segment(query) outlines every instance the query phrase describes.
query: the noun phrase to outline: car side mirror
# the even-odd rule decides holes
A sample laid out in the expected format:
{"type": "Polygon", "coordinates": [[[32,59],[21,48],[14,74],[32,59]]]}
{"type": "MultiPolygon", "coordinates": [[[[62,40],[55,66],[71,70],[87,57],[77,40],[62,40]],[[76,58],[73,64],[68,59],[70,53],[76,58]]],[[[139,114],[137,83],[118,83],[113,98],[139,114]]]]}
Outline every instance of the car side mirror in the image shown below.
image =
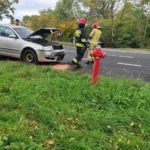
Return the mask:
{"type": "Polygon", "coordinates": [[[12,38],[17,39],[17,36],[15,35],[9,35],[9,38],[12,38]]]}

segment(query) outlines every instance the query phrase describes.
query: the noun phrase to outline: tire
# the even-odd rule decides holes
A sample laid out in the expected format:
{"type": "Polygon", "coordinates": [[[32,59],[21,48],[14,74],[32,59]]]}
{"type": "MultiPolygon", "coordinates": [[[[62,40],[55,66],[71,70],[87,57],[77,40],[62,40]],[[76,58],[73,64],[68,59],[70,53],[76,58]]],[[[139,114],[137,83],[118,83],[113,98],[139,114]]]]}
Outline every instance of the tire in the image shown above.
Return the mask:
{"type": "Polygon", "coordinates": [[[5,60],[7,58],[2,55],[0,55],[0,60],[5,60]]]}
{"type": "Polygon", "coordinates": [[[22,61],[26,62],[24,63],[32,64],[36,64],[37,66],[38,62],[37,56],[36,53],[31,49],[27,49],[29,50],[25,50],[22,55],[22,61]]]}

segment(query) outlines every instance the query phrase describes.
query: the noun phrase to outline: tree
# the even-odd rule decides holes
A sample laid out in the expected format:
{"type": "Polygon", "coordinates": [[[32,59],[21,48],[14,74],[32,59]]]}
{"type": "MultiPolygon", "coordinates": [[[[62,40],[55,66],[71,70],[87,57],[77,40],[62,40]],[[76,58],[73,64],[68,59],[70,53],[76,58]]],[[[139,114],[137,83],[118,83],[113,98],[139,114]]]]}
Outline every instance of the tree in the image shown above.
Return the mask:
{"type": "Polygon", "coordinates": [[[117,47],[121,46],[119,47],[139,47],[139,42],[137,32],[138,34],[138,25],[137,27],[138,17],[139,13],[132,3],[125,0],[124,6],[123,7],[117,15],[115,19],[117,23],[115,27],[115,46],[117,47]]]}
{"type": "Polygon", "coordinates": [[[81,8],[81,4],[80,0],[74,0],[72,6],[73,15],[75,19],[78,19],[82,17],[87,17],[83,14],[85,14],[83,10],[81,8]]]}
{"type": "Polygon", "coordinates": [[[77,19],[83,15],[83,11],[81,9],[80,5],[79,0],[59,0],[56,5],[55,11],[59,16],[59,17],[61,20],[71,18],[71,19],[73,18],[77,19]]]}
{"type": "Polygon", "coordinates": [[[116,8],[118,9],[119,7],[116,7],[120,1],[121,0],[81,0],[81,3],[82,1],[84,7],[87,8],[88,12],[88,18],[96,16],[100,18],[104,18],[105,19],[111,18],[112,10],[112,5],[113,7],[113,14],[115,14],[116,8]]]}
{"type": "Polygon", "coordinates": [[[149,26],[148,26],[150,21],[149,16],[150,18],[150,0],[138,0],[138,2],[135,6],[138,8],[139,12],[139,22],[138,20],[139,28],[139,32],[140,40],[144,42],[142,43],[141,43],[143,47],[145,44],[146,38],[149,26]]]}
{"type": "Polygon", "coordinates": [[[87,35],[91,30],[91,24],[94,22],[101,22],[102,26],[102,40],[105,46],[110,47],[114,46],[115,47],[132,47],[136,48],[141,47],[146,48],[150,47],[150,0],[58,0],[55,10],[49,9],[41,11],[39,15],[28,17],[30,16],[25,16],[23,20],[24,24],[30,27],[35,30],[42,27],[56,27],[61,28],[62,32],[63,32],[62,37],[63,41],[71,42],[74,35],[75,30],[77,27],[77,19],[80,17],[86,17],[88,20],[86,29],[87,35]]]}
{"type": "Polygon", "coordinates": [[[1,0],[0,3],[0,19],[4,18],[3,17],[4,14],[6,17],[12,18],[12,14],[13,14],[15,9],[14,8],[12,5],[15,3],[18,3],[18,0],[10,0],[12,1],[8,0],[1,0]]]}
{"type": "Polygon", "coordinates": [[[118,7],[119,9],[118,5],[119,6],[121,2],[121,0],[82,0],[83,6],[88,8],[88,17],[90,20],[91,18],[93,22],[95,20],[92,18],[97,18],[106,19],[110,19],[111,21],[111,35],[108,36],[111,36],[111,43],[113,47],[114,37],[114,20],[116,15],[119,10],[118,7]]]}
{"type": "Polygon", "coordinates": [[[58,14],[60,19],[63,20],[61,19],[66,19],[73,15],[72,8],[73,0],[68,0],[70,1],[66,0],[59,0],[56,4],[55,12],[58,14]]]}

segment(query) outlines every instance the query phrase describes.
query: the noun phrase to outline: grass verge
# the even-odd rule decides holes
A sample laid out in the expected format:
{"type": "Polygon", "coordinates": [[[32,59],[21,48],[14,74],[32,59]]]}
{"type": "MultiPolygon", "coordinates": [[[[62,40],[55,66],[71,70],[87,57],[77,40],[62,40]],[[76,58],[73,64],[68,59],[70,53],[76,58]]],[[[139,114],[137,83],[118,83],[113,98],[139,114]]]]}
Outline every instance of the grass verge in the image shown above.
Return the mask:
{"type": "Polygon", "coordinates": [[[90,86],[90,77],[87,75],[81,75],[77,73],[53,71],[48,66],[44,67],[4,61],[0,61],[0,150],[47,150],[51,149],[56,150],[118,150],[150,150],[150,91],[150,84],[139,81],[123,80],[107,78],[102,78],[96,86],[90,86]]]}

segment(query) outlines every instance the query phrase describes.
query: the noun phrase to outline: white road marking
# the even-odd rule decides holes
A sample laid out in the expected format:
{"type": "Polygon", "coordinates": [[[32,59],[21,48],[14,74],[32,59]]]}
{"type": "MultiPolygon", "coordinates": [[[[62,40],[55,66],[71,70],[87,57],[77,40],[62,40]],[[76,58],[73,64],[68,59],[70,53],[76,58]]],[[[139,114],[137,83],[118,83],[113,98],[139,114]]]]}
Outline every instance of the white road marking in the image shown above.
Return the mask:
{"type": "Polygon", "coordinates": [[[131,66],[138,67],[142,67],[142,65],[135,64],[123,63],[119,62],[116,64],[120,65],[131,66]]]}
{"type": "Polygon", "coordinates": [[[117,55],[116,55],[108,55],[106,56],[117,57],[117,55]]]}
{"type": "Polygon", "coordinates": [[[107,52],[107,51],[110,52],[120,52],[125,53],[138,54],[150,54],[150,52],[146,51],[139,51],[141,50],[133,51],[132,50],[130,51],[124,50],[112,49],[107,48],[109,49],[105,48],[103,48],[103,50],[107,52]]]}
{"type": "Polygon", "coordinates": [[[130,73],[127,69],[123,69],[125,72],[130,73]]]}
{"type": "Polygon", "coordinates": [[[118,57],[125,58],[131,58],[131,59],[135,57],[129,56],[120,56],[118,57]]]}
{"type": "Polygon", "coordinates": [[[135,58],[131,56],[127,56],[119,55],[120,56],[115,55],[106,55],[109,56],[114,57],[127,58],[132,58],[130,59],[135,58]]]}

